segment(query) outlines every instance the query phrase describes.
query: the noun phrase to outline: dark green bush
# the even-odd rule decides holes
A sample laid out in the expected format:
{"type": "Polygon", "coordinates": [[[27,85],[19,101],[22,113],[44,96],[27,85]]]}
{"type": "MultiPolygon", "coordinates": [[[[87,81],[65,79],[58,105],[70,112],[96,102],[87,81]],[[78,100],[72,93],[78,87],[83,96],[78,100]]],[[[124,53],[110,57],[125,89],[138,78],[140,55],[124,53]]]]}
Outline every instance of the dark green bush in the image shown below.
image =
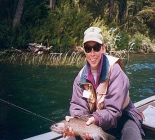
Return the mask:
{"type": "Polygon", "coordinates": [[[128,43],[130,39],[130,37],[128,33],[123,31],[122,30],[119,34],[120,36],[120,40],[118,40],[116,41],[117,49],[117,50],[121,50],[128,49],[128,43]]]}

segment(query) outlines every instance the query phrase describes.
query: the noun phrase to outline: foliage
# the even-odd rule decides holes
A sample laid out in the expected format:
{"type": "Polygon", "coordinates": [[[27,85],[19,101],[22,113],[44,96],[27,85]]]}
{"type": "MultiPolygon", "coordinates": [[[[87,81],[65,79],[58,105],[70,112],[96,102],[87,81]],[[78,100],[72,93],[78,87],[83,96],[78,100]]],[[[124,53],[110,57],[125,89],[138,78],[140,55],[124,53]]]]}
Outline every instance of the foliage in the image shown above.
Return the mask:
{"type": "Polygon", "coordinates": [[[124,50],[124,49],[128,50],[128,45],[130,38],[129,34],[126,32],[121,31],[119,32],[120,38],[121,39],[116,41],[116,45],[118,50],[124,50]]]}
{"type": "MultiPolygon", "coordinates": [[[[21,20],[21,25],[17,28],[12,28],[13,20],[17,5],[18,0],[1,0],[0,4],[2,8],[0,10],[1,13],[0,18],[0,42],[1,48],[6,49],[13,47],[16,48],[24,49],[28,43],[34,42],[48,46],[53,46],[53,52],[68,52],[69,50],[73,50],[77,46],[82,46],[83,34],[84,30],[90,26],[97,26],[101,28],[103,32],[104,37],[104,41],[107,46],[116,50],[126,49],[131,41],[135,43],[133,47],[137,52],[139,48],[140,49],[144,49],[143,44],[153,44],[152,40],[154,39],[155,35],[155,17],[154,19],[155,12],[154,8],[155,4],[154,0],[147,1],[143,0],[137,0],[117,1],[111,0],[111,4],[109,0],[90,0],[86,1],[82,0],[59,0],[55,1],[55,9],[50,9],[49,0],[39,0],[25,1],[24,8],[21,20]],[[117,29],[114,34],[110,31],[114,31],[114,30],[117,29]]],[[[144,50],[150,51],[153,45],[147,45],[149,49],[144,50]]]]}
{"type": "Polygon", "coordinates": [[[137,51],[141,50],[145,52],[146,53],[152,52],[153,50],[153,44],[149,38],[142,34],[138,32],[135,34],[134,35],[132,38],[133,42],[134,42],[133,49],[137,51]]]}
{"type": "Polygon", "coordinates": [[[110,50],[117,50],[117,48],[116,41],[120,41],[120,35],[116,32],[117,30],[117,28],[110,28],[107,33],[106,36],[106,49],[108,53],[110,50]]]}
{"type": "Polygon", "coordinates": [[[147,32],[145,34],[151,33],[150,34],[153,32],[155,32],[155,23],[154,25],[155,21],[155,17],[154,19],[155,12],[154,5],[155,7],[155,2],[151,2],[153,3],[149,4],[149,6],[144,6],[144,8],[140,11],[137,13],[138,17],[138,19],[142,22],[140,23],[144,24],[149,28],[150,32],[149,33],[147,28],[147,32]]]}
{"type": "Polygon", "coordinates": [[[41,24],[39,28],[42,30],[36,30],[34,36],[36,39],[36,41],[40,43],[41,42],[45,44],[47,40],[48,42],[48,44],[52,45],[54,50],[52,51],[60,52],[64,52],[68,51],[78,44],[81,44],[82,42],[81,37],[82,39],[83,34],[83,30],[84,31],[92,20],[91,14],[87,12],[83,9],[79,10],[77,6],[75,7],[70,6],[69,4],[64,4],[66,5],[61,5],[62,8],[56,8],[55,11],[49,13],[49,14],[46,21],[44,21],[42,25],[41,24]],[[87,20],[82,20],[85,18],[87,20]]]}

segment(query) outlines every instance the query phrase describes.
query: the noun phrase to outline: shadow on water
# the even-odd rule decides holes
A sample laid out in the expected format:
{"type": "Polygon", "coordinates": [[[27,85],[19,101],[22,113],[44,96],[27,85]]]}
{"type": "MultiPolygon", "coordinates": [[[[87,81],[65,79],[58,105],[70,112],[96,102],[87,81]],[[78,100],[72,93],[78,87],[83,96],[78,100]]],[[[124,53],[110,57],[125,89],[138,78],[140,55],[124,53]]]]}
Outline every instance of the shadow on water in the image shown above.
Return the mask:
{"type": "MultiPolygon", "coordinates": [[[[76,67],[67,67],[37,66],[33,66],[17,65],[0,63],[0,98],[13,104],[7,104],[1,101],[0,104],[0,139],[7,140],[18,140],[30,137],[44,133],[50,131],[49,127],[50,127],[52,123],[64,119],[65,116],[69,114],[68,110],[72,92],[72,85],[75,77],[80,69],[76,67]],[[12,106],[14,105],[19,107],[12,106]],[[40,117],[46,117],[44,118],[40,117]]],[[[130,91],[131,99],[136,102],[150,96],[155,94],[155,55],[130,55],[130,61],[125,65],[124,69],[130,80],[131,86],[130,91]]],[[[155,138],[153,133],[149,131],[148,133],[146,130],[148,138],[155,138]]]]}

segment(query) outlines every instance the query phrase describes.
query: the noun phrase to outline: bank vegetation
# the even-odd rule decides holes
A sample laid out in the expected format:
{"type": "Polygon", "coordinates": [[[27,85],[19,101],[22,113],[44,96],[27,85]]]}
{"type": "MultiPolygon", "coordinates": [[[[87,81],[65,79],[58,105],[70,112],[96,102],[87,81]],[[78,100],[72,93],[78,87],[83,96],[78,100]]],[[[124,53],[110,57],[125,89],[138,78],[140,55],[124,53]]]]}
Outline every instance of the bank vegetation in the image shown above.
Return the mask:
{"type": "Polygon", "coordinates": [[[0,10],[0,50],[1,48],[0,57],[1,61],[8,56],[7,60],[14,62],[21,56],[20,62],[26,61],[29,57],[29,63],[40,63],[46,60],[50,60],[49,63],[60,63],[64,64],[70,62],[71,64],[80,62],[83,55],[78,49],[82,47],[83,34],[84,30],[91,26],[97,26],[102,29],[107,52],[108,54],[123,58],[130,52],[151,53],[155,52],[155,17],[154,19],[155,11],[155,1],[153,0],[90,0],[85,1],[83,0],[33,0],[30,1],[26,0],[1,0],[0,4],[2,8],[0,10]],[[35,44],[39,44],[40,47],[33,48],[35,44]],[[75,63],[75,57],[79,61],[75,63]],[[46,55],[42,55],[43,52],[46,55]]]}

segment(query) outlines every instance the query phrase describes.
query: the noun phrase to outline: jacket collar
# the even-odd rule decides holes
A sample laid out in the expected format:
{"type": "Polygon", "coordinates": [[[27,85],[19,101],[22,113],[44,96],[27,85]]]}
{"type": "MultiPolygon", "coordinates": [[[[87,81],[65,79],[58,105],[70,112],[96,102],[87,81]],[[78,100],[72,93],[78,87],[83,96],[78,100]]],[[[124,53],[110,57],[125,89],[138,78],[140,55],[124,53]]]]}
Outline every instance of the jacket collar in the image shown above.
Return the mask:
{"type": "MultiPolygon", "coordinates": [[[[103,54],[101,58],[101,60],[99,64],[99,67],[97,71],[97,77],[99,77],[98,81],[99,79],[98,83],[103,82],[108,78],[109,66],[109,62],[107,57],[103,54]]],[[[92,79],[88,77],[92,77],[89,75],[91,74],[90,71],[91,73],[90,66],[90,65],[87,61],[82,72],[82,74],[80,78],[80,84],[82,84],[86,82],[90,82],[93,83],[92,79]]]]}

